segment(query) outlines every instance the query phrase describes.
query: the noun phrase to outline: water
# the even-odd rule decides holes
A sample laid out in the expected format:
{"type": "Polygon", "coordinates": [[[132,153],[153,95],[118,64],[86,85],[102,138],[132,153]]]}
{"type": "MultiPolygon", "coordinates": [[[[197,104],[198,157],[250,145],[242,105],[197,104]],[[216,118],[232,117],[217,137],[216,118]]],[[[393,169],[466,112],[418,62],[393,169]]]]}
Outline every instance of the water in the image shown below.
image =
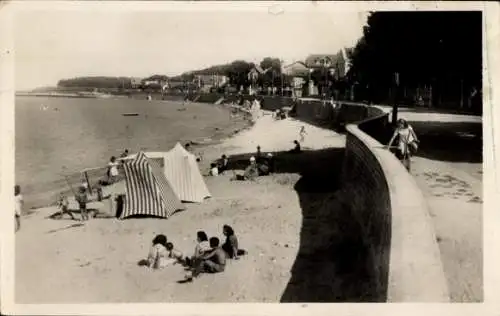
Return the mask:
{"type": "Polygon", "coordinates": [[[165,151],[171,149],[177,141],[183,142],[202,139],[208,136],[216,137],[235,129],[235,125],[243,123],[230,121],[228,112],[222,108],[207,104],[187,104],[187,111],[178,111],[182,104],[175,102],[152,101],[124,99],[92,99],[37,97],[17,97],[15,115],[16,131],[15,168],[16,182],[22,186],[25,197],[50,191],[65,185],[64,175],[71,174],[80,176],[79,170],[90,167],[105,166],[112,155],[118,156],[127,147],[132,153],[140,150],[153,151],[165,151]],[[124,117],[122,113],[140,113],[135,117],[124,117]]]}

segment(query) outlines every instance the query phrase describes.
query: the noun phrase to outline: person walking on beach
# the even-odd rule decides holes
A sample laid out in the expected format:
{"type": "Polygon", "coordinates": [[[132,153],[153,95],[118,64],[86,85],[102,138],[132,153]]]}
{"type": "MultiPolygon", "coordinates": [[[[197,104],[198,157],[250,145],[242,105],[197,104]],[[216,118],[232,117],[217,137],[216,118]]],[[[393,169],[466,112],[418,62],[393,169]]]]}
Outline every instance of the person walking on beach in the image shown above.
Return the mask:
{"type": "Polygon", "coordinates": [[[81,215],[81,220],[84,221],[89,219],[87,208],[88,199],[86,191],[86,189],[84,186],[80,186],[79,191],[75,196],[75,200],[77,201],[81,215]]]}
{"type": "Polygon", "coordinates": [[[419,141],[416,134],[413,129],[411,125],[408,124],[406,120],[400,118],[397,122],[397,126],[387,146],[388,149],[391,148],[392,143],[397,139],[397,143],[398,142],[396,155],[403,164],[408,171],[410,171],[411,156],[418,150],[419,141]]]}
{"type": "Polygon", "coordinates": [[[15,230],[16,232],[20,229],[21,225],[21,219],[22,211],[24,203],[23,197],[21,193],[21,188],[19,185],[15,185],[14,189],[15,197],[14,196],[15,204],[15,230]]]}
{"type": "Polygon", "coordinates": [[[299,133],[300,139],[301,144],[303,141],[304,143],[305,135],[307,135],[307,133],[305,129],[305,126],[301,126],[299,133]]]}
{"type": "Polygon", "coordinates": [[[66,214],[70,215],[71,219],[74,220],[75,220],[75,218],[71,211],[70,212],[68,208],[69,206],[69,202],[67,196],[62,193],[61,193],[59,198],[58,201],[58,206],[61,210],[60,215],[59,213],[59,218],[61,218],[66,214]]]}

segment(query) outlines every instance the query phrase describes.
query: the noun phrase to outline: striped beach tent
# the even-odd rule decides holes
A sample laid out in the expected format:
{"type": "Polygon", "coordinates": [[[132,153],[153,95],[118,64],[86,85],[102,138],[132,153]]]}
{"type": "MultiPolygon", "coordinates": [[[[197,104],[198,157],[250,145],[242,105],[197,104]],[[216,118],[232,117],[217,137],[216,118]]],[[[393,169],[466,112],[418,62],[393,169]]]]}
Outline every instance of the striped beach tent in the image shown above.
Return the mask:
{"type": "Polygon", "coordinates": [[[166,218],[170,217],[174,212],[185,208],[175,194],[157,162],[151,159],[148,159],[144,153],[141,152],[136,155],[134,159],[125,162],[123,166],[125,171],[126,181],[126,192],[124,208],[120,218],[124,219],[131,216],[142,215],[166,218]]]}
{"type": "Polygon", "coordinates": [[[189,152],[178,142],[175,147],[164,155],[164,168],[165,176],[168,180],[177,196],[181,201],[200,203],[206,198],[211,196],[199,168],[195,155],[189,152]]]}

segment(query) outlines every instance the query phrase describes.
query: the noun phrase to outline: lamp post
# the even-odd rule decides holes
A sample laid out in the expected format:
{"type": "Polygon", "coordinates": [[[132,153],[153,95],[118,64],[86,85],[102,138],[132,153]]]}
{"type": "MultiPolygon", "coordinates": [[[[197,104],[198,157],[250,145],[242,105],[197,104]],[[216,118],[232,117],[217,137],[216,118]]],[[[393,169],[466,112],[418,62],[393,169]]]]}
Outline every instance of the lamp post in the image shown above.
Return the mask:
{"type": "Polygon", "coordinates": [[[394,87],[393,100],[392,119],[392,123],[395,124],[396,124],[397,120],[398,110],[398,106],[399,86],[399,82],[400,84],[399,78],[399,74],[400,73],[396,72],[394,74],[394,87]]]}

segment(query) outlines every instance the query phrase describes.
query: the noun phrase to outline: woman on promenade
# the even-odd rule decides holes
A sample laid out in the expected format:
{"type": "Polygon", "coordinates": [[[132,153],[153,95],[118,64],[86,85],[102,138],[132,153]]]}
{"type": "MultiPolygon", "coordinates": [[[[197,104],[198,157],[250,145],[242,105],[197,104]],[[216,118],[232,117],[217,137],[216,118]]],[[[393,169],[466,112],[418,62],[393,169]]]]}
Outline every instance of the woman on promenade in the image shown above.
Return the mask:
{"type": "Polygon", "coordinates": [[[397,126],[386,148],[390,148],[392,144],[397,138],[397,142],[398,142],[396,155],[400,161],[401,161],[408,171],[410,171],[410,161],[411,155],[417,151],[419,142],[415,132],[411,126],[403,119],[398,119],[397,126]]]}

